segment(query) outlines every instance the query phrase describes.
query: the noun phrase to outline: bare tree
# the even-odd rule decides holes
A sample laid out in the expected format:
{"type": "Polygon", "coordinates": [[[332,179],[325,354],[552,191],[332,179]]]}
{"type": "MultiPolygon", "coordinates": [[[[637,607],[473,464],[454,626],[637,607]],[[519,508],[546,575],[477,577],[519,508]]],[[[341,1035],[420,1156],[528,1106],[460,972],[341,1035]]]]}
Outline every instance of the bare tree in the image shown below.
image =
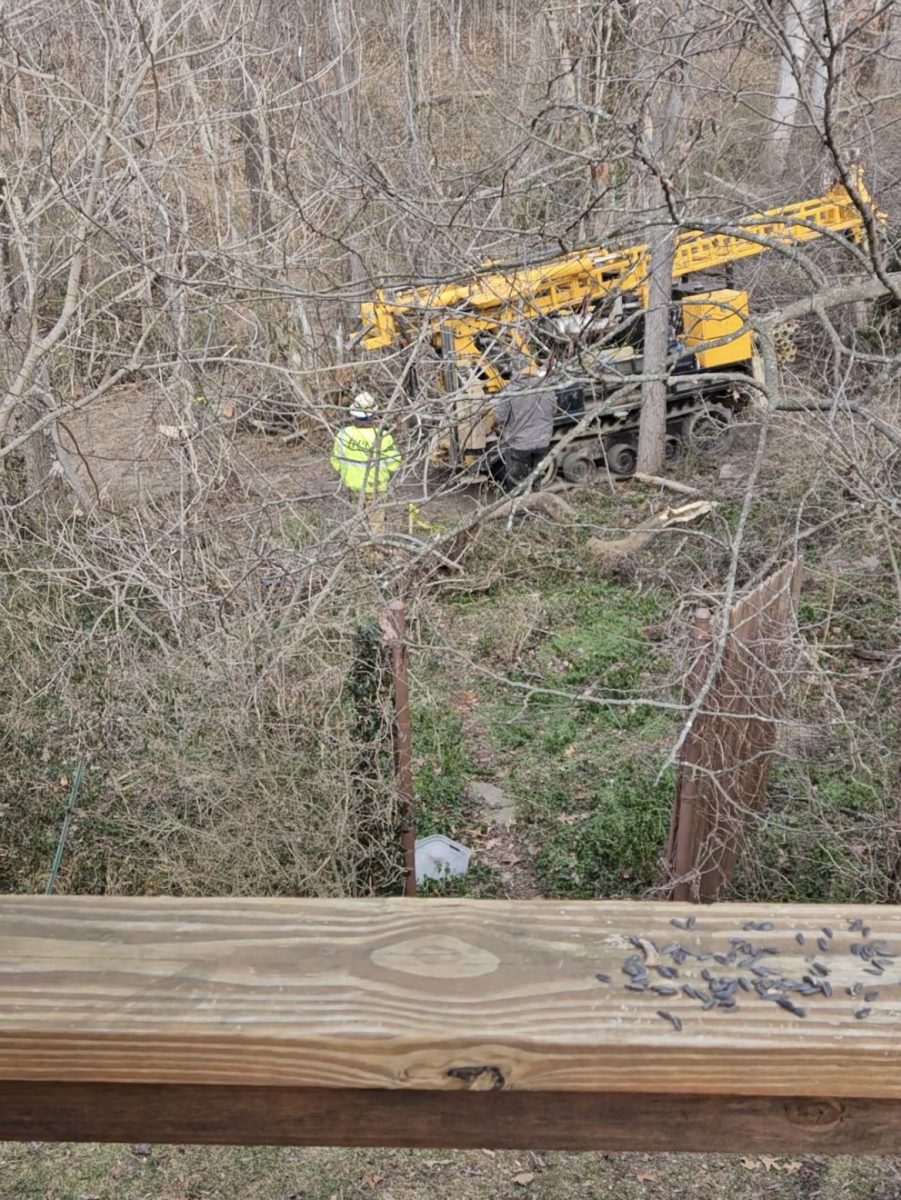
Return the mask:
{"type": "Polygon", "coordinates": [[[649,220],[647,306],[644,320],[642,408],[637,455],[637,471],[654,475],[661,468],[665,453],[667,386],[666,371],[671,341],[672,266],[676,232],[673,222],[673,190],[685,150],[680,128],[687,63],[685,58],[692,35],[690,7],[684,11],[662,10],[659,17],[664,59],[661,65],[659,50],[651,60],[658,76],[653,78],[646,97],[639,153],[645,164],[644,186],[649,220]]]}
{"type": "Polygon", "coordinates": [[[810,23],[819,0],[783,0],[779,38],[781,45],[773,99],[771,143],[774,173],[777,177],[784,171],[801,99],[805,67],[811,48],[812,29],[810,23]]]}

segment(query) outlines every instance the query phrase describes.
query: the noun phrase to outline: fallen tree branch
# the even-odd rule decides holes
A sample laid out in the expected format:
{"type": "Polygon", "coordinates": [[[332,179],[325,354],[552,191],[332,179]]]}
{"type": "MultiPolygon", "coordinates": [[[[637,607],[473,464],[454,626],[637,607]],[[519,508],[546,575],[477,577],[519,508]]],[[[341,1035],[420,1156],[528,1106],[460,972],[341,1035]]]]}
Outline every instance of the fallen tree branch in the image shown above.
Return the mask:
{"type": "Polygon", "coordinates": [[[815,411],[846,413],[862,417],[896,446],[901,447],[901,429],[892,425],[855,401],[843,400],[839,402],[831,401],[799,400],[779,400],[775,406],[778,411],[796,411],[800,412],[815,411]]]}
{"type": "Polygon", "coordinates": [[[637,472],[631,477],[638,481],[653,486],[663,487],[678,493],[694,496],[700,496],[701,492],[696,488],[678,481],[645,473],[637,472]]]}
{"type": "Polygon", "coordinates": [[[585,547],[591,558],[608,568],[614,568],[631,555],[644,548],[657,533],[672,525],[685,523],[707,514],[716,506],[710,501],[691,501],[676,508],[668,508],[643,521],[625,536],[616,539],[604,540],[593,537],[588,540],[585,547]]]}
{"type": "Polygon", "coordinates": [[[538,511],[555,521],[576,520],[578,515],[575,509],[560,496],[553,494],[546,488],[518,500],[511,500],[491,513],[487,520],[492,521],[506,519],[514,511],[526,511],[530,513],[538,511]]]}
{"type": "Polygon", "coordinates": [[[832,307],[862,301],[877,299],[886,294],[897,295],[896,289],[901,288],[901,271],[886,274],[885,281],[877,277],[868,276],[844,282],[802,298],[764,315],[751,318],[748,325],[759,330],[772,329],[789,319],[822,312],[832,307]]]}

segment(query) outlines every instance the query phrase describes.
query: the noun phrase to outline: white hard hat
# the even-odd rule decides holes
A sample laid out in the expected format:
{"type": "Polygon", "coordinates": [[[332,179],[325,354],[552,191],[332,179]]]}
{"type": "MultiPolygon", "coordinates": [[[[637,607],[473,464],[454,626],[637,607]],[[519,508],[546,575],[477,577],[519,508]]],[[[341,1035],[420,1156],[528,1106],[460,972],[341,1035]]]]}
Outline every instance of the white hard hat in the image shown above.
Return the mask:
{"type": "Polygon", "coordinates": [[[368,391],[364,391],[357,394],[354,398],[350,407],[350,415],[355,418],[360,419],[364,419],[369,418],[375,415],[378,407],[375,399],[368,391]]]}

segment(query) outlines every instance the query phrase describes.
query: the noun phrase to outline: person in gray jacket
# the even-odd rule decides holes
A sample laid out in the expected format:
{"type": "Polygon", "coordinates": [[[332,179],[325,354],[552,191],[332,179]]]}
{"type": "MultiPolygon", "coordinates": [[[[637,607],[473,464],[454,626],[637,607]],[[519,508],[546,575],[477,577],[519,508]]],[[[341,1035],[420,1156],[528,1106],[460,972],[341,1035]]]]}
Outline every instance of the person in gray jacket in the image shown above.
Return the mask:
{"type": "Polygon", "coordinates": [[[549,452],[551,442],[556,404],[555,391],[526,368],[520,368],[511,376],[511,380],[493,406],[493,413],[499,432],[499,449],[504,468],[502,484],[505,491],[512,492],[520,482],[529,476],[535,467],[549,452]]]}

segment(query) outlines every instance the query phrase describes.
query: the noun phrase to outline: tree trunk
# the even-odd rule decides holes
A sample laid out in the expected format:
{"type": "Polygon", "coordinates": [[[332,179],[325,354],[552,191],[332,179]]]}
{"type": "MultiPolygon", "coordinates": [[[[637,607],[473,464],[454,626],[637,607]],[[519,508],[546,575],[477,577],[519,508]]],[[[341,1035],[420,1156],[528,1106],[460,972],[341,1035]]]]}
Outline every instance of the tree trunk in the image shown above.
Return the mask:
{"type": "Polygon", "coordinates": [[[809,46],[803,15],[803,0],[785,0],[781,31],[782,52],[780,58],[771,119],[773,126],[770,137],[772,162],[775,174],[781,175],[784,171],[800,100],[803,70],[809,46]]]}
{"type": "Polygon", "coordinates": [[[656,474],[661,470],[665,458],[667,365],[670,337],[670,307],[672,295],[672,270],[676,231],[669,208],[667,191],[678,176],[687,146],[679,131],[683,108],[683,93],[687,84],[685,55],[693,29],[694,9],[689,3],[682,9],[671,28],[670,59],[656,69],[656,81],[649,91],[643,129],[644,185],[645,207],[649,214],[648,253],[648,277],[644,326],[643,374],[653,376],[642,384],[642,402],[636,470],[646,474],[656,474]]]}
{"type": "Polygon", "coordinates": [[[581,185],[572,199],[581,211],[573,236],[583,243],[599,240],[610,218],[609,205],[598,205],[598,193],[606,192],[609,184],[609,165],[600,144],[602,127],[601,114],[606,103],[606,89],[616,90],[617,71],[612,64],[616,49],[612,49],[617,22],[603,3],[578,4],[573,11],[562,11],[559,2],[549,0],[543,12],[547,35],[547,54],[552,66],[551,96],[563,109],[550,129],[553,140],[581,157],[584,162],[581,185]]]}
{"type": "MultiPolygon", "coordinates": [[[[0,395],[9,393],[9,388],[21,369],[31,334],[30,324],[22,303],[20,288],[16,281],[16,266],[12,250],[13,236],[13,219],[11,210],[14,200],[4,163],[0,160],[0,395]]],[[[50,478],[54,462],[54,451],[48,428],[36,433],[26,441],[21,449],[22,475],[9,481],[13,491],[21,484],[21,491],[9,497],[20,501],[41,495],[50,478]]],[[[12,425],[15,432],[24,431],[46,414],[46,409],[36,388],[27,389],[12,413],[12,425]]],[[[21,255],[21,247],[17,246],[17,254],[21,255]]]]}
{"type": "Polygon", "coordinates": [[[667,388],[666,373],[670,336],[670,306],[672,294],[672,265],[675,240],[673,226],[659,225],[653,228],[649,241],[649,268],[648,303],[644,321],[644,342],[643,373],[656,376],[642,384],[642,402],[636,471],[654,475],[661,469],[665,456],[665,444],[667,388]]]}
{"type": "Polygon", "coordinates": [[[266,154],[260,122],[252,109],[252,99],[248,94],[248,86],[245,82],[245,94],[243,100],[246,107],[238,116],[238,126],[243,146],[244,173],[249,192],[252,232],[254,237],[262,237],[269,233],[273,225],[269,195],[265,183],[264,163],[266,154]]]}
{"type": "Polygon", "coordinates": [[[238,66],[240,74],[237,125],[243,152],[243,169],[249,195],[252,235],[256,238],[265,239],[272,229],[271,193],[272,171],[270,137],[267,125],[264,97],[251,74],[252,67],[250,56],[246,55],[238,66]]]}
{"type": "Polygon", "coordinates": [[[885,34],[874,72],[874,88],[877,94],[898,94],[898,80],[901,75],[901,14],[895,9],[885,15],[885,34]]]}
{"type": "Polygon", "coordinates": [[[830,65],[829,55],[831,48],[829,34],[829,29],[835,29],[831,19],[827,25],[827,15],[834,18],[830,8],[830,0],[821,0],[821,3],[810,3],[809,14],[812,19],[811,31],[812,41],[810,52],[810,81],[809,85],[811,117],[815,127],[814,133],[820,136],[823,129],[826,113],[826,97],[831,73],[834,74],[836,65],[834,59],[830,65]]]}
{"type": "MultiPolygon", "coordinates": [[[[53,448],[48,429],[44,428],[32,434],[24,444],[23,451],[25,470],[25,483],[29,499],[36,499],[44,490],[50,482],[54,458],[53,448]]],[[[27,429],[46,415],[46,409],[35,389],[32,389],[23,400],[19,412],[22,430],[27,429]]]]}
{"type": "MultiPolygon", "coordinates": [[[[353,34],[352,8],[348,0],[328,0],[326,44],[331,66],[332,97],[330,103],[333,109],[334,152],[341,175],[353,178],[352,166],[358,146],[356,111],[357,89],[360,76],[359,47],[355,42],[353,34]]],[[[343,233],[337,283],[352,291],[355,280],[355,258],[351,245],[353,235],[349,231],[354,219],[354,207],[348,192],[347,197],[337,202],[343,233]]],[[[338,307],[342,319],[335,331],[337,347],[343,346],[345,328],[354,322],[355,312],[351,304],[343,302],[338,307]]]]}
{"type": "Polygon", "coordinates": [[[808,48],[804,51],[807,62],[807,79],[806,102],[810,120],[810,127],[803,138],[796,135],[797,145],[823,167],[823,185],[828,186],[834,175],[834,166],[828,146],[828,139],[837,117],[844,71],[843,52],[845,19],[841,7],[832,0],[809,0],[803,18],[808,48]]]}
{"type": "Polygon", "coordinates": [[[414,193],[424,197],[428,191],[428,160],[420,126],[424,96],[423,75],[428,69],[428,32],[429,10],[423,7],[420,0],[403,0],[399,12],[399,36],[403,46],[404,118],[409,155],[409,167],[414,193]]]}

